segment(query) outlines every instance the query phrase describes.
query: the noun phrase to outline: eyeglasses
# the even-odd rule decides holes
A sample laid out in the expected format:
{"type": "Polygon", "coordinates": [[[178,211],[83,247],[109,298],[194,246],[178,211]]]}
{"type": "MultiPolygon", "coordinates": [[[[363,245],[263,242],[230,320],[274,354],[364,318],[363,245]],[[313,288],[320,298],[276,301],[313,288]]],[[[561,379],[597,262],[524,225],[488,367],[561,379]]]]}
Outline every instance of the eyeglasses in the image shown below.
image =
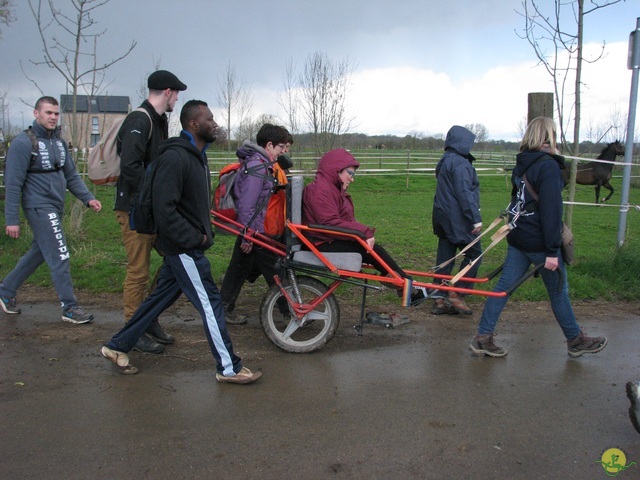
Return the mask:
{"type": "Polygon", "coordinates": [[[280,144],[279,144],[276,146],[282,149],[285,149],[286,148],[286,144],[282,143],[280,144]]]}
{"type": "Polygon", "coordinates": [[[346,169],[344,170],[348,173],[350,177],[354,177],[355,176],[355,172],[354,170],[350,170],[346,169]]]}

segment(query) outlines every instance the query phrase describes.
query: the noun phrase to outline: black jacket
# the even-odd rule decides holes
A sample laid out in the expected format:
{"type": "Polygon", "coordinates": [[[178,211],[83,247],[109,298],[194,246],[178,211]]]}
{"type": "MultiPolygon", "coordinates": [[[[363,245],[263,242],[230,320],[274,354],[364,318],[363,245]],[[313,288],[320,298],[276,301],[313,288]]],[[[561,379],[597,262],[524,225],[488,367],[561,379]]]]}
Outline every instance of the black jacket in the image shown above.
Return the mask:
{"type": "Polygon", "coordinates": [[[207,250],[213,243],[213,235],[210,218],[211,200],[210,173],[204,153],[199,151],[191,142],[190,135],[183,131],[179,137],[172,137],[161,144],[155,166],[156,171],[152,189],[153,214],[158,231],[158,236],[156,246],[161,253],[167,255],[176,255],[193,250],[207,250]]]}
{"type": "Polygon", "coordinates": [[[521,215],[516,222],[516,228],[511,230],[507,237],[508,243],[522,251],[531,252],[544,252],[547,257],[557,257],[561,242],[563,207],[562,190],[565,185],[560,171],[565,167],[564,158],[560,156],[547,154],[539,151],[526,151],[517,155],[515,168],[512,173],[512,185],[517,188],[515,178],[521,178],[526,169],[526,178],[539,197],[537,204],[530,192],[525,188],[525,203],[532,206],[526,208],[532,212],[527,215],[521,215]]]}
{"type": "Polygon", "coordinates": [[[168,123],[166,114],[159,115],[151,104],[146,99],[140,107],[146,109],[152,120],[151,122],[146,114],[137,110],[130,113],[123,122],[118,134],[117,150],[121,160],[121,172],[116,185],[115,210],[130,211],[132,198],[137,196],[142,186],[142,181],[146,167],[159,156],[158,150],[160,143],[168,138],[168,123]],[[149,128],[153,128],[152,134],[149,140],[149,128]]]}

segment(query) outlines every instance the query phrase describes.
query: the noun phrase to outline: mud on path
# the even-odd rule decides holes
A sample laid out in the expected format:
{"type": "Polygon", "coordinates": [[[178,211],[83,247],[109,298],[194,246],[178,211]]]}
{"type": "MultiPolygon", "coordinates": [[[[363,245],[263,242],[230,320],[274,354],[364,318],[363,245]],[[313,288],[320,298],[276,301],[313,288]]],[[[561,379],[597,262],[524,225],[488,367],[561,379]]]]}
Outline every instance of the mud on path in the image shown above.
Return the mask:
{"type": "MultiPolygon", "coordinates": [[[[77,292],[79,304],[97,318],[89,325],[73,325],[60,321],[57,297],[53,289],[25,285],[18,294],[18,302],[22,309],[22,315],[4,316],[10,323],[17,322],[32,327],[22,331],[14,331],[11,335],[13,341],[4,342],[3,349],[22,349],[18,340],[59,347],[59,342],[81,343],[99,346],[111,337],[121,327],[121,294],[77,292]]],[[[454,335],[466,334],[470,339],[474,334],[484,301],[480,297],[467,300],[475,313],[470,316],[433,315],[430,311],[430,300],[415,308],[403,308],[398,302],[379,304],[379,299],[367,304],[366,312],[394,313],[407,317],[410,321],[391,330],[378,325],[365,324],[362,337],[353,329],[360,319],[360,307],[352,296],[339,298],[341,322],[335,336],[321,351],[332,352],[384,347],[409,341],[438,342],[439,338],[428,336],[429,324],[435,332],[444,329],[454,335]]],[[[211,358],[198,313],[185,298],[181,297],[176,304],[162,315],[160,320],[165,329],[176,337],[176,345],[168,347],[163,356],[141,355],[143,362],[168,357],[178,361],[162,362],[164,371],[211,368],[211,358]]],[[[237,312],[248,317],[247,325],[228,325],[236,351],[249,365],[254,360],[259,362],[272,356],[285,354],[267,339],[260,325],[258,314],[261,299],[266,287],[247,285],[239,299],[237,312]]],[[[555,322],[548,302],[524,302],[510,301],[498,326],[499,333],[526,333],[526,324],[533,322],[555,322]]],[[[589,319],[589,324],[601,324],[600,333],[605,332],[607,320],[640,315],[640,302],[622,302],[583,301],[572,303],[579,322],[583,318],[589,319]]],[[[460,344],[460,350],[464,351],[466,344],[460,344]]]]}

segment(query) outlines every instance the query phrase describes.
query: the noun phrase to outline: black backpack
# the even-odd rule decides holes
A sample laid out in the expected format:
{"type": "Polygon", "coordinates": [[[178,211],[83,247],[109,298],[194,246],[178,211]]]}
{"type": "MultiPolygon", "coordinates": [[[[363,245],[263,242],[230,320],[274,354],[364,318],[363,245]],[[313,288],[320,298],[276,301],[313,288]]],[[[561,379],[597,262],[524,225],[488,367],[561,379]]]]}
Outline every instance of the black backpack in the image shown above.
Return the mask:
{"type": "Polygon", "coordinates": [[[152,199],[152,188],[156,173],[156,165],[158,158],[147,166],[144,175],[141,189],[137,198],[132,202],[129,214],[129,221],[130,229],[136,231],[141,234],[157,234],[157,228],[153,214],[152,199]]]}

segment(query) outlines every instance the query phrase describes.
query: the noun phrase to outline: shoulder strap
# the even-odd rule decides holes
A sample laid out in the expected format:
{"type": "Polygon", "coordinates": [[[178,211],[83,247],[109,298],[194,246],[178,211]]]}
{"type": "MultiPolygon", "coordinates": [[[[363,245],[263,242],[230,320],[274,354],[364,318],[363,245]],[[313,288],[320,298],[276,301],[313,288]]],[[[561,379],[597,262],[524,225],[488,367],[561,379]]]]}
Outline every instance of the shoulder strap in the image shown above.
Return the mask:
{"type": "Polygon", "coordinates": [[[29,127],[23,131],[30,140],[32,145],[32,148],[30,162],[30,166],[31,166],[39,154],[39,150],[38,141],[36,136],[32,128],[33,127],[29,127]]]}
{"type": "Polygon", "coordinates": [[[150,127],[149,134],[147,139],[147,143],[151,138],[153,130],[153,121],[149,113],[146,109],[142,107],[139,107],[135,110],[139,111],[144,112],[149,119],[150,123],[150,127]]]}

